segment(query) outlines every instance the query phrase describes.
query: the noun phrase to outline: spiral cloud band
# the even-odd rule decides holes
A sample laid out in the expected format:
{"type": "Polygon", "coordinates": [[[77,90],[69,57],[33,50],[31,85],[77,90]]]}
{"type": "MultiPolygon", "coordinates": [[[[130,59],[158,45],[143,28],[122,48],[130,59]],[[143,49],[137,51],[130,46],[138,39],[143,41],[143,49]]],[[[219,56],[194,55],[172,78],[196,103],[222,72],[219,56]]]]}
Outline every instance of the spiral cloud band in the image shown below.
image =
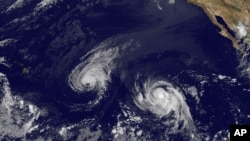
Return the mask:
{"type": "Polygon", "coordinates": [[[148,79],[143,85],[141,89],[137,83],[135,83],[135,91],[136,95],[133,100],[137,107],[144,111],[148,111],[150,112],[162,120],[163,124],[167,125],[171,125],[171,129],[173,132],[177,132],[179,130],[186,129],[192,127],[194,127],[193,121],[190,113],[188,105],[186,103],[182,93],[170,83],[165,81],[159,80],[158,81],[154,80],[148,79]]]}
{"type": "Polygon", "coordinates": [[[97,94],[102,94],[106,89],[108,81],[112,81],[110,79],[110,74],[114,66],[113,65],[113,60],[116,56],[118,52],[117,53],[117,49],[110,49],[105,51],[101,50],[97,52],[96,52],[85,61],[76,66],[74,70],[71,73],[69,77],[69,81],[71,88],[75,91],[79,93],[84,93],[93,91],[99,93],[97,94]]]}

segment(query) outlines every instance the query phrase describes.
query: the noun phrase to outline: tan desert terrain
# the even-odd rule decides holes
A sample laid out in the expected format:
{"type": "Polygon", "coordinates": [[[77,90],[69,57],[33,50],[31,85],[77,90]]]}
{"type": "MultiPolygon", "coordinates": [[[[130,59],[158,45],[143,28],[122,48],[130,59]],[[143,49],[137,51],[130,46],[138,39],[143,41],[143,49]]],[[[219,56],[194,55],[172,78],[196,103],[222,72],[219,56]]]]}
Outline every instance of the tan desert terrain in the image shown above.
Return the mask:
{"type": "Polygon", "coordinates": [[[202,8],[206,13],[214,24],[218,26],[221,29],[220,34],[228,38],[232,41],[234,47],[238,49],[239,51],[243,51],[238,42],[240,40],[238,39],[243,39],[245,43],[250,44],[250,0],[188,0],[188,2],[192,3],[202,8]],[[235,35],[233,36],[227,31],[225,27],[216,20],[215,16],[219,16],[223,18],[223,19],[227,24],[230,29],[235,32],[235,35]]]}

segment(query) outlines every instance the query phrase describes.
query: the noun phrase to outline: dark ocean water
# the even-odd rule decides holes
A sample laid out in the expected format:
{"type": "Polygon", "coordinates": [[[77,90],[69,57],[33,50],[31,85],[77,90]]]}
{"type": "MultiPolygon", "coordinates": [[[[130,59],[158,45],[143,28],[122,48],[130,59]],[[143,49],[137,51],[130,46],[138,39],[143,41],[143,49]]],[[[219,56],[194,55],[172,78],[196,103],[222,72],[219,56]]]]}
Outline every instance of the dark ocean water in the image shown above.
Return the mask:
{"type": "MultiPolygon", "coordinates": [[[[63,124],[68,125],[77,123],[90,118],[94,118],[93,125],[94,130],[97,125],[101,125],[103,132],[102,139],[109,139],[112,128],[118,121],[116,116],[122,113],[120,103],[127,105],[134,111],[140,111],[133,102],[131,90],[134,85],[135,77],[139,73],[147,77],[166,78],[180,88],[184,94],[192,116],[200,132],[206,132],[212,136],[221,130],[227,130],[229,124],[234,123],[236,119],[232,103],[239,103],[239,107],[246,107],[242,110],[247,112],[246,105],[250,104],[241,98],[248,99],[247,92],[242,89],[248,87],[244,83],[238,85],[216,79],[215,74],[222,74],[232,78],[237,78],[237,69],[238,63],[235,50],[230,41],[219,34],[219,29],[209,19],[201,9],[182,0],[177,0],[174,5],[162,2],[161,5],[163,10],[159,10],[154,2],[142,1],[112,1],[108,4],[80,2],[63,2],[47,11],[28,19],[28,22],[21,22],[8,25],[11,20],[19,17],[18,13],[25,15],[29,12],[34,2],[9,14],[0,14],[1,18],[0,39],[11,38],[17,39],[17,42],[11,44],[4,48],[0,48],[0,55],[6,57],[11,67],[0,66],[0,71],[8,77],[14,95],[18,95],[27,100],[48,111],[48,115],[41,118],[37,121],[42,127],[48,125],[55,128],[63,124]],[[137,48],[132,45],[122,52],[117,60],[117,66],[111,74],[112,81],[108,83],[108,87],[105,98],[96,106],[90,109],[86,103],[95,98],[95,94],[86,97],[78,94],[72,90],[68,83],[68,76],[74,67],[80,63],[80,58],[86,54],[108,38],[115,39],[122,35],[116,43],[118,49],[122,43],[127,43],[131,38],[141,45],[137,48]],[[181,87],[186,86],[196,85],[199,92],[204,92],[199,104],[181,87]],[[30,68],[28,74],[22,74],[23,66],[30,68]],[[201,86],[203,79],[208,82],[201,86]],[[205,76],[198,79],[193,76],[205,76]]],[[[161,128],[150,131],[150,121],[142,127],[147,132],[153,134],[149,137],[156,139],[163,139],[156,135],[157,132],[164,133],[161,128]]],[[[42,136],[52,136],[56,133],[50,129],[47,133],[42,134],[42,136]]],[[[39,132],[35,131],[27,137],[33,140],[39,132]]],[[[180,140],[186,140],[177,134],[171,139],[180,140]]],[[[241,119],[242,123],[248,122],[245,117],[241,119]]]]}

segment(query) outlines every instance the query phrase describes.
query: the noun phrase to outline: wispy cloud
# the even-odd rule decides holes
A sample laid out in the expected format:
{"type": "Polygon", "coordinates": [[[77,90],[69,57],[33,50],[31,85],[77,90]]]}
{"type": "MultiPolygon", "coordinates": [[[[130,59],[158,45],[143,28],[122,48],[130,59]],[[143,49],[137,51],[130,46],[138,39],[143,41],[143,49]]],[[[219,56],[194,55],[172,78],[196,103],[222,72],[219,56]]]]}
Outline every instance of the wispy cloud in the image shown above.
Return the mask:
{"type": "Polygon", "coordinates": [[[12,39],[3,39],[5,40],[1,40],[0,43],[0,47],[3,47],[16,40],[12,39]]]}
{"type": "Polygon", "coordinates": [[[42,0],[41,2],[37,4],[35,9],[38,10],[39,10],[52,5],[57,3],[59,1],[57,0],[42,0]]]}
{"type": "Polygon", "coordinates": [[[12,10],[23,6],[24,4],[24,0],[17,0],[17,1],[12,4],[12,5],[8,7],[7,12],[12,10]]]}

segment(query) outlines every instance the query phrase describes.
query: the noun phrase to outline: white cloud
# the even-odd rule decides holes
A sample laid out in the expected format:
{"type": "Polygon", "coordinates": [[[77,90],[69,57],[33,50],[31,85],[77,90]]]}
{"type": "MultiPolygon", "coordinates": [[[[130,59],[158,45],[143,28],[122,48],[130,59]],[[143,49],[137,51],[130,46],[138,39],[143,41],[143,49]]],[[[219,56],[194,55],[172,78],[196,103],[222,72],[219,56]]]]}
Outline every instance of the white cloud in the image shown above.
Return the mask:
{"type": "Polygon", "coordinates": [[[42,0],[41,2],[37,4],[35,9],[38,10],[42,9],[43,8],[47,7],[53,4],[55,4],[59,1],[57,0],[42,0]]]}
{"type": "Polygon", "coordinates": [[[21,97],[13,95],[11,91],[10,84],[5,74],[0,73],[0,93],[3,94],[3,98],[0,101],[0,126],[1,124],[0,133],[0,138],[3,138],[5,135],[14,137],[18,138],[22,138],[23,137],[28,133],[37,128],[37,125],[33,122],[38,119],[41,113],[37,106],[33,105],[32,104],[28,102],[23,100],[21,97]]]}
{"type": "Polygon", "coordinates": [[[175,4],[175,0],[167,0],[169,1],[165,0],[154,0],[154,2],[159,10],[163,10],[165,5],[168,3],[169,4],[175,4]]]}
{"type": "Polygon", "coordinates": [[[237,33],[237,37],[238,36],[241,38],[245,37],[247,34],[247,29],[246,31],[247,27],[241,22],[240,21],[236,27],[238,31],[237,33]]]}
{"type": "Polygon", "coordinates": [[[6,58],[4,57],[0,57],[0,64],[6,66],[6,67],[10,67],[10,66],[7,62],[6,58]]]}
{"type": "Polygon", "coordinates": [[[14,39],[3,39],[5,40],[1,40],[0,43],[0,47],[3,47],[14,41],[14,39]]]}
{"type": "Polygon", "coordinates": [[[175,4],[175,0],[168,0],[168,3],[171,4],[175,4]]]}
{"type": "Polygon", "coordinates": [[[8,7],[7,11],[10,11],[16,8],[22,7],[24,4],[24,0],[17,0],[17,1],[13,3],[10,7],[8,7]]]}
{"type": "Polygon", "coordinates": [[[218,78],[221,80],[225,79],[227,76],[223,75],[218,75],[218,78]]]}

